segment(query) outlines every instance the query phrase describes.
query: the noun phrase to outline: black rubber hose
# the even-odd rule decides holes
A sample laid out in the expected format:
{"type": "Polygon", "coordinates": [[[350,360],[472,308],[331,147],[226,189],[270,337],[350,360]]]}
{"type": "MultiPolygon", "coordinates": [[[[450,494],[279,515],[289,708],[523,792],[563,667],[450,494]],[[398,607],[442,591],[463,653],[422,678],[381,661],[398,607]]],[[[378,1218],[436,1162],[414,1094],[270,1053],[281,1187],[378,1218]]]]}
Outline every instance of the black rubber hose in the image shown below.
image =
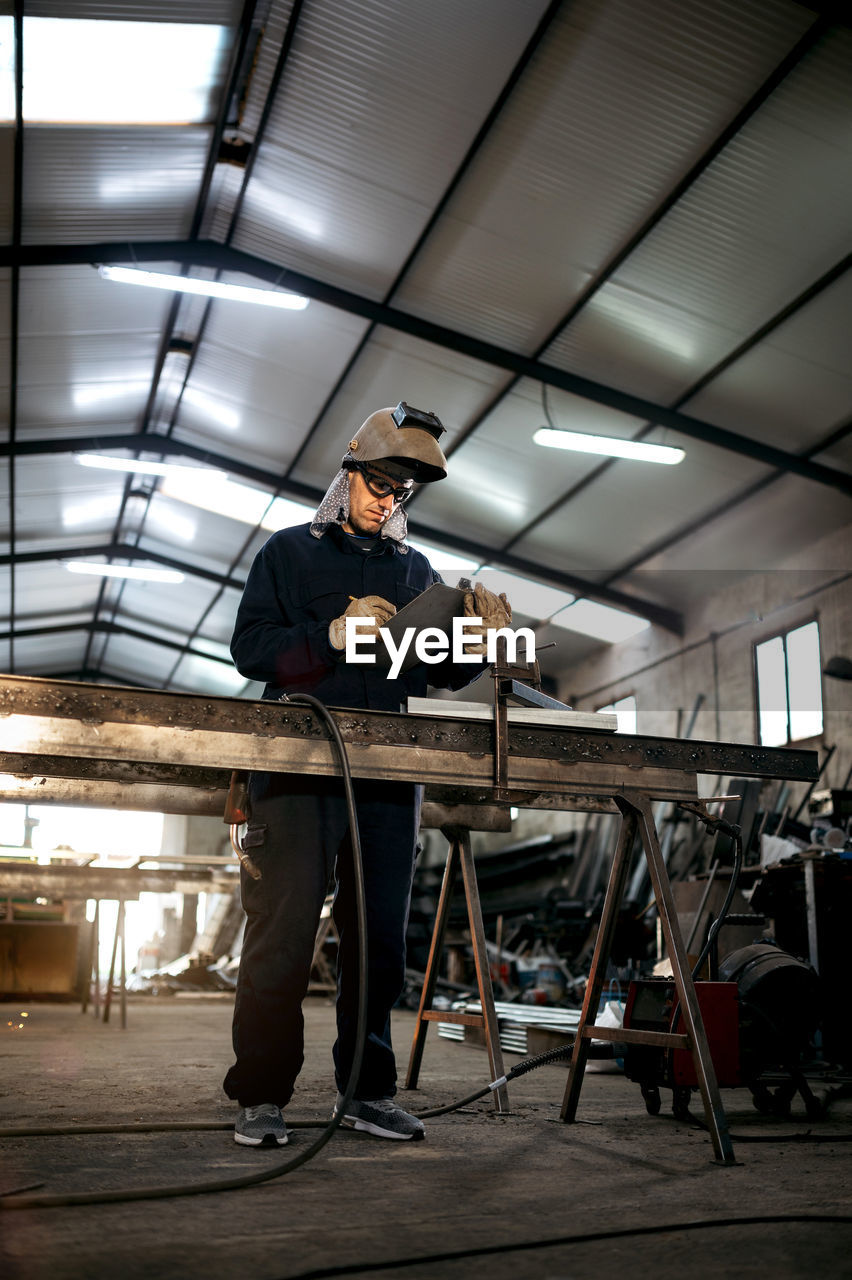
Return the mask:
{"type": "Polygon", "coordinates": [[[472,1094],[443,1106],[416,1113],[417,1118],[422,1119],[431,1118],[457,1110],[478,1100],[509,1082],[532,1070],[566,1057],[573,1052],[574,1042],[541,1053],[518,1064],[502,1077],[493,1081],[472,1094]]]}
{"type": "Polygon", "coordinates": [[[729,911],[742,869],[743,859],[743,845],[741,829],[736,825],[726,828],[732,837],[734,845],[734,863],[726,896],[718,916],[708,933],[708,937],[692,971],[693,980],[696,979],[708,956],[729,911]]]}
{"type": "MultiPolygon", "coordinates": [[[[0,1129],[0,1137],[77,1136],[88,1134],[169,1132],[174,1131],[214,1131],[231,1129],[231,1122],[203,1121],[163,1122],[147,1124],[106,1124],[63,1126],[16,1127],[0,1129]]],[[[574,1041],[544,1052],[515,1065],[508,1073],[471,1094],[439,1107],[412,1114],[421,1119],[429,1118],[455,1111],[479,1099],[528,1072],[566,1057],[573,1051],[574,1041]]],[[[322,1127],[326,1122],[317,1120],[288,1121],[288,1129],[322,1127]]]]}
{"type": "MultiPolygon", "coordinates": [[[[367,951],[366,913],[361,846],[351,774],[345,745],[336,723],[325,705],[310,694],[284,695],[283,701],[309,706],[317,713],[327,726],[337,749],[343,780],[350,826],[359,940],[359,1006],[353,1063],[341,1106],[326,1125],[317,1140],[296,1156],[261,1172],[229,1179],[125,1190],[38,1195],[34,1196],[10,1193],[0,1196],[0,1210],[15,1210],[60,1207],[169,1198],[244,1188],[277,1178],[298,1168],[314,1157],[325,1146],[341,1123],[354,1094],[361,1067],[366,1036],[367,951]]],[[[104,1131],[91,1126],[89,1132],[104,1131]]]]}

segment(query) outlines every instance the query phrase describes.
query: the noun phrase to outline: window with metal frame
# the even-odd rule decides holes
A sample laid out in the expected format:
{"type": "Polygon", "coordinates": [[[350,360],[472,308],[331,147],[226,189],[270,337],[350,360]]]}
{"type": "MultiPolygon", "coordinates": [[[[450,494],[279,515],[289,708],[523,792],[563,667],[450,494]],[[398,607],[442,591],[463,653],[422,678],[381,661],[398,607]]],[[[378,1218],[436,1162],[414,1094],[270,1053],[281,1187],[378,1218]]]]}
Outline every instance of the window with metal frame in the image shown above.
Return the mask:
{"type": "Polygon", "coordinates": [[[819,628],[816,619],[754,645],[755,681],[759,743],[766,746],[781,746],[791,742],[818,736],[823,732],[823,717],[819,628]]]}

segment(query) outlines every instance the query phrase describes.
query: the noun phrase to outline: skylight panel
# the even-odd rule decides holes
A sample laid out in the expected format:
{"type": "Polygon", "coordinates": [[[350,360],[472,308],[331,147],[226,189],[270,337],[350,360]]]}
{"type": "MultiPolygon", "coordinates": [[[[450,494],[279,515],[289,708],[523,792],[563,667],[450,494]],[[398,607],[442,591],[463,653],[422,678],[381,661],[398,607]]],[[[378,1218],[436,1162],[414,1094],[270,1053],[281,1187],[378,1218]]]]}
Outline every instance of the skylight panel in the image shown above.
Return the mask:
{"type": "MultiPolygon", "coordinates": [[[[23,22],[24,76],[23,116],[26,123],[127,124],[171,124],[198,123],[211,119],[211,89],[217,83],[226,49],[227,29],[218,25],[45,18],[26,17],[23,22]]],[[[0,17],[0,120],[14,120],[14,19],[0,17]]]]}

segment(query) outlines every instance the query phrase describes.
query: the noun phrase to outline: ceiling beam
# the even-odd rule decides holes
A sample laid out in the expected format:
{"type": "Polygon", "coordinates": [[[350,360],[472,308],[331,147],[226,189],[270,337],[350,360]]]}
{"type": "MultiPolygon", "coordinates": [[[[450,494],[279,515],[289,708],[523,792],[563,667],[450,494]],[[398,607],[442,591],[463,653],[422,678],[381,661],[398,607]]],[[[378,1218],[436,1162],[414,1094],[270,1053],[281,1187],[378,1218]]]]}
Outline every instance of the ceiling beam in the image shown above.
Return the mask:
{"type": "MultiPolygon", "coordinates": [[[[661,604],[576,575],[542,565],[519,556],[410,520],[409,525],[411,536],[469,556],[483,564],[493,564],[520,575],[560,587],[578,596],[592,599],[643,617],[676,634],[683,634],[684,623],[681,613],[661,604]]],[[[216,468],[225,470],[288,497],[302,500],[315,509],[324,496],[324,490],[300,482],[284,480],[277,474],[188,443],[150,432],[73,438],[20,441],[17,446],[18,457],[131,448],[137,453],[155,453],[165,457],[188,457],[216,468]]],[[[85,546],[74,549],[43,550],[18,554],[17,563],[106,555],[127,559],[147,559],[240,591],[244,581],[128,544],[109,543],[98,547],[85,546]]],[[[10,450],[8,443],[0,442],[0,458],[10,450]]],[[[0,566],[12,563],[10,555],[0,555],[0,566]]]]}
{"type": "MultiPolygon", "coordinates": [[[[579,397],[779,469],[852,494],[852,476],[689,415],[450,328],[429,321],[222,244],[208,240],[189,241],[102,242],[93,244],[0,246],[0,267],[113,263],[176,262],[182,267],[195,266],[244,274],[457,353],[568,392],[579,397]]],[[[852,263],[851,254],[843,269],[852,263]]]]}
{"type": "Polygon", "coordinates": [[[236,579],[179,559],[129,544],[111,542],[100,545],[87,545],[69,548],[45,549],[29,552],[18,552],[13,556],[9,554],[0,555],[0,566],[9,566],[15,563],[20,564],[73,559],[88,559],[99,556],[132,561],[148,561],[242,592],[245,580],[236,579]]]}
{"type": "MultiPolygon", "coordinates": [[[[128,636],[141,641],[221,664],[233,672],[234,666],[230,659],[211,654],[200,649],[187,646],[184,641],[173,641],[166,638],[154,635],[142,629],[102,619],[85,622],[81,621],[26,627],[16,627],[14,633],[17,638],[22,640],[76,633],[87,633],[91,635],[128,636]]],[[[10,639],[12,631],[0,632],[0,643],[10,639]]]]}
{"type": "MultiPolygon", "coordinates": [[[[231,50],[230,63],[221,94],[215,122],[208,144],[207,154],[188,236],[193,240],[199,235],[207,207],[216,167],[220,159],[222,144],[229,121],[231,105],[236,102],[251,73],[252,65],[257,54],[257,40],[262,38],[265,14],[258,15],[258,0],[243,0],[242,13],[231,50]]],[[[137,430],[146,431],[151,422],[166,360],[174,339],[180,308],[181,296],[175,293],[162,332],[146,404],[137,430]]],[[[174,415],[190,378],[206,323],[210,304],[209,300],[199,327],[189,347],[189,357],[184,370],[183,385],[175,405],[174,415]]],[[[127,502],[132,489],[133,478],[128,476],[113,531],[113,538],[119,537],[127,502]]],[[[250,169],[257,152],[254,147],[249,150],[250,162],[244,169],[238,207],[241,202],[250,169]]],[[[123,594],[123,587],[111,597],[111,614],[113,621],[119,613],[123,594]]],[[[106,579],[96,601],[93,617],[97,620],[108,597],[105,588],[106,579]]],[[[151,501],[150,494],[134,541],[140,542],[151,501]]],[[[295,0],[288,28],[296,21],[295,13],[301,6],[302,0],[295,0]]],[[[105,659],[107,644],[103,645],[97,664],[102,665],[105,659]]],[[[89,664],[92,639],[90,635],[84,665],[89,664]]],[[[170,430],[175,426],[173,417],[170,430]]]]}

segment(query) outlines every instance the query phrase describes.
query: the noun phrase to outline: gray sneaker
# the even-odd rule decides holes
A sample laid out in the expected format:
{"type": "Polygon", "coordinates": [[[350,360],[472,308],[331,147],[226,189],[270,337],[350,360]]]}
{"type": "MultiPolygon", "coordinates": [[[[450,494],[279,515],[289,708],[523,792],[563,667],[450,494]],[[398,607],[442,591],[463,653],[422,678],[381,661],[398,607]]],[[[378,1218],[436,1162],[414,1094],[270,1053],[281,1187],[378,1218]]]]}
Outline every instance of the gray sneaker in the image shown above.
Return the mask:
{"type": "MultiPolygon", "coordinates": [[[[341,1122],[344,1126],[373,1134],[380,1137],[399,1140],[422,1140],[425,1136],[425,1129],[422,1122],[396,1105],[391,1097],[377,1099],[351,1101],[341,1122]]],[[[336,1116],[343,1101],[343,1095],[338,1094],[334,1110],[336,1116]]]]}
{"type": "Polygon", "coordinates": [[[280,1109],[276,1104],[265,1103],[241,1109],[235,1125],[234,1138],[238,1144],[251,1146],[266,1145],[287,1145],[289,1135],[280,1109]]]}

